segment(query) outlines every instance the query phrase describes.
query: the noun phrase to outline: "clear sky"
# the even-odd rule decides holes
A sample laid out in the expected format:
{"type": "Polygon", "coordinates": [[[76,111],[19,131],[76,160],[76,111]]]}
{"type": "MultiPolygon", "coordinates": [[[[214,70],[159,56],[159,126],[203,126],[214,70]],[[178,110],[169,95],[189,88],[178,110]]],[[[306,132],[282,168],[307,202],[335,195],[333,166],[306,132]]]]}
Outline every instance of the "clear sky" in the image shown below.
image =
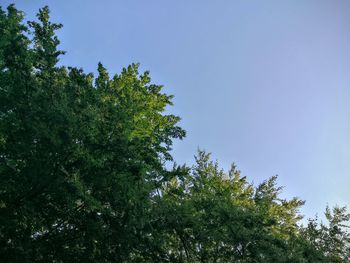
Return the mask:
{"type": "Polygon", "coordinates": [[[235,162],[244,175],[257,183],[275,174],[279,174],[279,183],[285,186],[285,196],[297,196],[307,201],[303,211],[309,216],[322,213],[326,205],[350,204],[350,1],[346,0],[235,1],[189,0],[166,1],[162,0],[94,1],[82,0],[60,1],[3,1],[2,7],[13,2],[26,13],[28,19],[33,19],[40,6],[49,5],[53,21],[64,23],[64,28],[58,33],[62,41],[61,49],[68,52],[61,60],[62,64],[81,67],[87,71],[96,72],[97,63],[101,61],[112,73],[116,73],[132,62],[140,62],[142,70],[150,70],[155,83],[164,85],[166,93],[175,94],[174,105],[170,110],[182,117],[182,125],[189,133],[184,141],[175,143],[173,154],[177,162],[191,164],[198,147],[212,152],[223,168],[228,169],[231,162],[235,162]]]}

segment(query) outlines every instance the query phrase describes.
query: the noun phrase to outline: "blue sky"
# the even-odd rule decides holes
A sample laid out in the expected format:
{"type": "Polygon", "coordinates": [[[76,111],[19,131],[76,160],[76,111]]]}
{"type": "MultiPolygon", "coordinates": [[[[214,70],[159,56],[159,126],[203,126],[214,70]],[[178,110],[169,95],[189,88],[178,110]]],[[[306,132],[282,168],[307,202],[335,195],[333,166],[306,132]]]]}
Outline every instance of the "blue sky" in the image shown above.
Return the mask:
{"type": "MultiPolygon", "coordinates": [[[[228,169],[231,162],[235,162],[244,175],[257,183],[275,174],[279,174],[279,183],[285,186],[285,197],[297,196],[307,201],[303,211],[308,216],[322,213],[326,205],[345,205],[350,203],[350,57],[350,2],[346,0],[328,1],[317,0],[289,1],[235,1],[229,0],[209,1],[201,0],[163,1],[159,0],[98,1],[79,0],[71,1],[24,1],[14,1],[19,9],[25,11],[28,19],[33,19],[37,10],[45,5],[49,5],[53,21],[64,23],[64,27],[58,34],[62,42],[61,49],[68,52],[61,60],[61,64],[82,67],[85,71],[96,72],[97,63],[101,61],[112,73],[117,73],[125,66],[133,62],[140,62],[142,70],[150,70],[155,83],[164,85],[166,93],[175,94],[174,105],[170,111],[183,117],[181,124],[187,131],[189,136],[183,141],[175,143],[173,155],[178,163],[192,164],[194,155],[198,147],[211,152],[223,168],[228,169]]],[[[14,2],[4,0],[2,6],[14,2]]]]}

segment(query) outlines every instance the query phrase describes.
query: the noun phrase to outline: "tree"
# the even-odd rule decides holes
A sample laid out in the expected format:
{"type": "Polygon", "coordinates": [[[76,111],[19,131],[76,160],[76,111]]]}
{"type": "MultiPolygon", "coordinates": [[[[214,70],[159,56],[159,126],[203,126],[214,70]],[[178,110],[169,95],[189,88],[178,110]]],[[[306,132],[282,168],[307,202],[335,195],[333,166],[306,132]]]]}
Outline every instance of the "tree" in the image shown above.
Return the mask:
{"type": "Polygon", "coordinates": [[[85,74],[81,69],[56,66],[62,51],[58,50],[59,41],[53,32],[62,26],[49,22],[49,11],[47,6],[39,11],[38,22],[29,22],[29,28],[22,24],[23,14],[10,5],[7,12],[1,11],[0,17],[1,29],[0,77],[1,85],[0,95],[1,105],[0,113],[1,123],[0,129],[1,145],[0,168],[1,176],[0,197],[1,203],[0,256],[4,261],[55,262],[78,261],[83,258],[87,261],[105,260],[109,261],[126,259],[138,246],[141,234],[147,223],[151,202],[150,197],[161,180],[164,172],[163,161],[172,159],[169,153],[173,138],[182,138],[186,133],[177,125],[179,117],[164,114],[165,107],[171,104],[171,96],[161,93],[161,86],[152,84],[148,72],[139,75],[138,65],[132,64],[110,80],[105,68],[99,63],[98,70],[99,74],[94,85],[92,74],[85,74]],[[28,34],[33,34],[33,40],[28,39],[28,34]]]}
{"type": "Polygon", "coordinates": [[[272,177],[256,187],[243,177],[234,164],[226,174],[204,151],[199,151],[194,167],[174,165],[173,169],[167,169],[165,163],[173,160],[170,154],[173,139],[183,139],[185,132],[178,124],[180,117],[165,113],[166,106],[171,105],[172,96],[162,93],[162,86],[151,83],[149,72],[139,73],[137,64],[130,65],[111,78],[106,68],[99,62],[97,77],[73,67],[58,66],[59,57],[65,53],[58,49],[60,42],[54,32],[63,26],[50,22],[48,7],[39,10],[38,20],[24,24],[22,13],[11,4],[6,11],[0,9],[0,257],[3,262],[249,262],[349,262],[349,234],[345,231],[343,221],[350,220],[344,208],[335,208],[332,214],[328,208],[326,215],[330,223],[329,227],[311,220],[305,229],[298,224],[302,217],[298,210],[304,202],[298,199],[285,200],[280,197],[282,188],[277,185],[277,177],[272,177]]]}
{"type": "Polygon", "coordinates": [[[306,227],[302,231],[303,237],[311,243],[315,247],[330,259],[331,262],[350,262],[350,233],[346,230],[350,228],[349,224],[350,214],[346,212],[346,207],[339,207],[337,206],[332,209],[328,207],[326,208],[325,215],[327,222],[326,224],[322,222],[318,224],[318,219],[310,219],[306,227]]]}
{"type": "MultiPolygon", "coordinates": [[[[271,178],[256,187],[252,184],[232,165],[231,169],[227,174],[218,168],[218,163],[211,160],[209,154],[199,151],[196,161],[196,165],[189,171],[182,168],[181,175],[166,183],[162,189],[162,196],[157,213],[161,215],[157,225],[158,229],[156,237],[160,246],[157,251],[162,251],[162,258],[172,262],[329,262],[322,253],[318,251],[301,237],[297,223],[301,216],[298,210],[303,203],[300,199],[285,200],[280,198],[281,188],[276,186],[276,177],[271,178]]],[[[154,258],[152,262],[162,261],[160,259],[154,258]]]]}

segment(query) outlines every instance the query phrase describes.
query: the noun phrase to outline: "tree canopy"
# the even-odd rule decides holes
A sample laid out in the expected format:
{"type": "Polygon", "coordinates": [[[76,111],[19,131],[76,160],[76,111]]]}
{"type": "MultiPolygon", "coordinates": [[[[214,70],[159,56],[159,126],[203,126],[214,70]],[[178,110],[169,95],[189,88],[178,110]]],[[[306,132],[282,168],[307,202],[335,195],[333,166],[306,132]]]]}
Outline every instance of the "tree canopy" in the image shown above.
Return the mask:
{"type": "Polygon", "coordinates": [[[105,67],[99,62],[97,77],[78,68],[58,65],[59,57],[65,53],[59,49],[60,42],[55,33],[63,25],[50,22],[48,6],[40,9],[36,21],[24,23],[23,13],[12,5],[0,10],[0,257],[2,262],[242,262],[350,262],[350,236],[346,229],[350,217],[344,207],[327,208],[325,214],[329,223],[319,223],[317,219],[311,219],[306,227],[300,224],[301,215],[298,209],[305,203],[297,198],[288,200],[281,198],[282,188],[277,185],[277,177],[271,177],[256,187],[233,165],[227,173],[220,169],[218,163],[211,160],[210,154],[200,150],[196,156],[196,163],[193,167],[174,165],[172,169],[167,168],[166,163],[172,162],[171,150],[173,139],[183,139],[185,132],[179,125],[180,117],[165,113],[166,107],[172,104],[172,96],[162,93],[162,85],[152,84],[149,72],[139,73],[138,64],[132,64],[111,78],[105,67]]]}

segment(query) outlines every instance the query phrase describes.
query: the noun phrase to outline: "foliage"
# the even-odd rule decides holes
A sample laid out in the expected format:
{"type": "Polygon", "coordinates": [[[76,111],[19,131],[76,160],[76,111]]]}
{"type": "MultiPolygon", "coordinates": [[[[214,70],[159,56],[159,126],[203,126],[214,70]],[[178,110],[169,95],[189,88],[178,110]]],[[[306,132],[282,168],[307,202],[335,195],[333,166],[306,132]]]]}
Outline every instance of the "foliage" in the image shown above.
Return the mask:
{"type": "Polygon", "coordinates": [[[323,223],[324,222],[318,223],[318,219],[310,219],[306,228],[302,230],[302,234],[304,238],[320,251],[323,251],[332,262],[350,262],[350,233],[346,230],[350,228],[349,224],[350,214],[347,213],[345,207],[335,207],[331,210],[328,206],[325,212],[325,216],[328,222],[327,224],[323,223]]]}
{"type": "Polygon", "coordinates": [[[219,169],[218,163],[211,160],[209,154],[199,150],[194,167],[174,165],[173,169],[166,169],[165,162],[173,160],[170,154],[173,139],[183,139],[185,131],[178,126],[179,117],[164,112],[173,97],[160,92],[163,87],[152,83],[148,72],[139,73],[137,64],[132,64],[111,78],[100,62],[97,77],[78,68],[58,66],[59,56],[65,53],[58,49],[59,41],[54,32],[63,26],[50,22],[48,7],[41,9],[38,14],[38,20],[24,25],[22,13],[11,4],[6,11],[0,9],[0,259],[4,262],[246,262],[349,262],[349,234],[344,228],[349,216],[344,208],[327,209],[326,216],[330,223],[326,225],[312,219],[306,228],[299,225],[300,216],[299,209],[304,202],[298,199],[285,200],[280,197],[282,188],[277,186],[276,176],[255,187],[233,165],[228,174],[219,169]]]}

